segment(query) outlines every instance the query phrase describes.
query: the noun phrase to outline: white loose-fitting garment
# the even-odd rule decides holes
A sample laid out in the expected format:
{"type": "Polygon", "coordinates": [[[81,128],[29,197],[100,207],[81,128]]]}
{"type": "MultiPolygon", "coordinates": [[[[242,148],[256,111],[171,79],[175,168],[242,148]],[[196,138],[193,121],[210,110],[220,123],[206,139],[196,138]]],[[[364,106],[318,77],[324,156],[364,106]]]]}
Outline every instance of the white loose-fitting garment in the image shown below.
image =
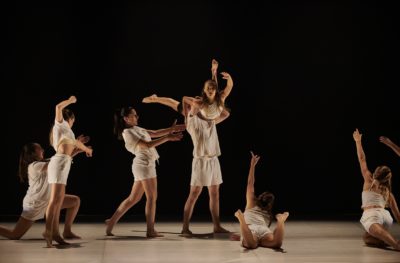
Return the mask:
{"type": "Polygon", "coordinates": [[[155,148],[156,147],[146,148],[138,147],[138,143],[140,140],[148,142],[152,140],[149,134],[146,130],[142,128],[137,126],[133,126],[133,127],[125,129],[122,134],[125,144],[125,148],[130,152],[135,155],[132,165],[132,170],[134,177],[135,181],[138,181],[153,178],[157,176],[156,171],[155,165],[155,161],[158,160],[159,156],[155,148]]]}
{"type": "Polygon", "coordinates": [[[213,120],[220,116],[223,110],[223,107],[218,105],[216,101],[215,101],[211,104],[207,105],[200,109],[200,112],[204,118],[211,120],[213,120]]]}
{"type": "Polygon", "coordinates": [[[31,221],[35,221],[44,218],[49,201],[50,197],[51,190],[47,178],[47,169],[43,169],[47,164],[47,162],[41,161],[31,163],[28,167],[28,177],[29,187],[23,200],[23,210],[21,216],[26,219],[31,221]]]}
{"type": "Polygon", "coordinates": [[[393,223],[393,219],[389,211],[385,209],[386,203],[383,196],[376,192],[370,190],[366,190],[362,192],[362,208],[376,206],[376,208],[370,208],[364,210],[360,221],[364,228],[369,234],[370,225],[377,224],[382,225],[385,229],[389,229],[393,223]]]}
{"type": "Polygon", "coordinates": [[[193,145],[193,158],[192,165],[191,186],[205,186],[218,185],[222,183],[222,177],[221,170],[218,158],[221,155],[216,125],[214,120],[204,120],[195,115],[194,116],[191,111],[186,118],[186,128],[192,139],[193,145]]]}
{"type": "MultiPolygon", "coordinates": [[[[71,156],[64,154],[60,154],[56,153],[51,159],[48,168],[48,184],[62,184],[66,185],[70,169],[72,162],[71,156]]],[[[75,136],[68,123],[64,120],[60,123],[56,120],[55,120],[52,133],[53,145],[56,152],[57,152],[60,142],[73,143],[75,142],[75,136]]]]}

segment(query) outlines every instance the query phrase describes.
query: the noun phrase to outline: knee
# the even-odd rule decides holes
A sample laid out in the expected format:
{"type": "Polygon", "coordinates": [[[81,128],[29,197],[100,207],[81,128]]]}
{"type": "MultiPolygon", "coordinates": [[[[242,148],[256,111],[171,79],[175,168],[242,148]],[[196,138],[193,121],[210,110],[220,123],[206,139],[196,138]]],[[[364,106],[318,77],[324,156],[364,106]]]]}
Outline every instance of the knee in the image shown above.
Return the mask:
{"type": "Polygon", "coordinates": [[[74,203],[74,207],[80,207],[81,202],[80,197],[76,196],[74,196],[73,203],[74,203]]]}
{"type": "Polygon", "coordinates": [[[257,248],[257,244],[255,243],[250,244],[244,241],[243,240],[242,245],[243,247],[247,249],[253,249],[257,248]]]}
{"type": "Polygon", "coordinates": [[[155,203],[157,199],[157,194],[155,191],[154,193],[150,193],[150,194],[146,196],[147,200],[147,202],[155,203]]]}

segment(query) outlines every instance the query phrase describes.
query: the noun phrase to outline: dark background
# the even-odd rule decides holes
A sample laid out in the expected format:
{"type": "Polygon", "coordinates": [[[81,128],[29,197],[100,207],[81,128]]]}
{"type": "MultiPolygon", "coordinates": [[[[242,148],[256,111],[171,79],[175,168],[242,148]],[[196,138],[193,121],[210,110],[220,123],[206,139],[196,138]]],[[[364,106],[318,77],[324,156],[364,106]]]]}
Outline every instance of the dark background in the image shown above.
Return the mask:
{"type": "MultiPolygon", "coordinates": [[[[130,191],[133,180],[131,169],[132,156],[112,134],[112,116],[115,108],[132,104],[140,114],[139,125],[151,129],[168,127],[176,117],[181,123],[184,119],[167,107],[155,104],[142,104],[140,99],[153,93],[178,99],[185,95],[198,96],[205,80],[209,78],[211,58],[216,58],[220,64],[219,71],[231,72],[234,82],[233,90],[227,101],[232,116],[217,127],[222,153],[220,159],[224,182],[220,188],[222,219],[234,219],[233,212],[245,206],[245,188],[251,150],[262,156],[256,171],[256,191],[270,190],[276,194],[275,212],[290,211],[292,219],[307,216],[311,218],[360,216],[362,181],[352,135],[357,126],[363,134],[363,140],[369,166],[372,171],[378,164],[388,164],[393,170],[393,193],[399,198],[400,158],[377,140],[381,134],[400,144],[398,97],[399,46],[396,8],[380,1],[348,2],[330,1],[325,3],[274,1],[265,4],[243,3],[152,4],[132,3],[123,5],[68,3],[59,6],[17,5],[5,8],[6,25],[3,55],[5,74],[2,85],[12,96],[2,94],[3,125],[6,134],[3,138],[3,165],[0,189],[0,216],[19,215],[26,189],[16,178],[19,152],[24,143],[34,141],[42,144],[49,158],[54,152],[48,142],[48,133],[54,117],[54,105],[72,95],[76,95],[78,102],[70,107],[76,114],[74,133],[90,135],[94,158],[76,157],[68,179],[67,192],[81,196],[80,216],[97,216],[100,220],[109,217],[130,191]]],[[[159,188],[157,217],[180,220],[189,188],[193,145],[187,132],[182,142],[169,142],[157,148],[161,157],[157,168],[159,188]]],[[[194,210],[194,218],[209,217],[207,194],[204,190],[194,210]]],[[[137,216],[144,220],[144,199],[124,217],[137,216]]],[[[223,88],[226,81],[219,78],[223,88]]]]}

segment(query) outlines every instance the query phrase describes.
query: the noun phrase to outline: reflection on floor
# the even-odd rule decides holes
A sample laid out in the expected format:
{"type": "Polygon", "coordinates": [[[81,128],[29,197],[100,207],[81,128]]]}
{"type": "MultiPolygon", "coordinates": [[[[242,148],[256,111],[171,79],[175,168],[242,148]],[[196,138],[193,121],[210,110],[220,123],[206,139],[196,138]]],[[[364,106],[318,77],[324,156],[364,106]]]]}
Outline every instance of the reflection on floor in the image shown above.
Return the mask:
{"type": "MultiPolygon", "coordinates": [[[[27,262],[32,263],[63,262],[86,262],[90,263],[123,262],[199,262],[203,263],[210,262],[294,262],[298,263],[307,262],[400,262],[400,253],[392,250],[367,247],[362,243],[361,236],[363,232],[360,224],[356,221],[292,221],[288,220],[286,226],[286,233],[282,250],[275,250],[263,248],[252,250],[247,250],[240,246],[240,241],[230,241],[230,234],[212,234],[212,223],[199,222],[191,224],[191,229],[195,234],[191,237],[183,237],[179,235],[181,228],[181,222],[156,222],[156,229],[166,236],[159,238],[149,239],[145,237],[145,223],[119,223],[113,231],[116,236],[110,237],[105,236],[105,225],[101,223],[78,223],[74,225],[74,232],[82,236],[82,240],[71,240],[72,245],[50,249],[44,248],[46,242],[40,237],[44,229],[43,222],[35,224],[21,240],[7,240],[0,237],[0,263],[8,263],[27,262]]],[[[222,226],[238,234],[239,224],[235,222],[225,222],[222,226]]],[[[391,230],[397,238],[400,238],[400,227],[398,223],[391,230]]],[[[2,225],[13,227],[13,223],[0,223],[2,225]]]]}

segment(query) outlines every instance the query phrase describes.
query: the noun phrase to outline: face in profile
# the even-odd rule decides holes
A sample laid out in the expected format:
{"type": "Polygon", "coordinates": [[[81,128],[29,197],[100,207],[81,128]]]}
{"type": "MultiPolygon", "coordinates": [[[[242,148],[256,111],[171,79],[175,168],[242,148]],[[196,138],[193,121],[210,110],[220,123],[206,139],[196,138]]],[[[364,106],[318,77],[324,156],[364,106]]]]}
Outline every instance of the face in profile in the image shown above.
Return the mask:
{"type": "Polygon", "coordinates": [[[132,127],[132,126],[136,126],[138,123],[139,116],[138,116],[137,112],[133,109],[131,109],[130,113],[126,116],[124,118],[125,123],[129,126],[132,127]]]}
{"type": "Polygon", "coordinates": [[[71,129],[75,121],[75,118],[71,118],[67,120],[67,122],[70,127],[71,129]]]}

